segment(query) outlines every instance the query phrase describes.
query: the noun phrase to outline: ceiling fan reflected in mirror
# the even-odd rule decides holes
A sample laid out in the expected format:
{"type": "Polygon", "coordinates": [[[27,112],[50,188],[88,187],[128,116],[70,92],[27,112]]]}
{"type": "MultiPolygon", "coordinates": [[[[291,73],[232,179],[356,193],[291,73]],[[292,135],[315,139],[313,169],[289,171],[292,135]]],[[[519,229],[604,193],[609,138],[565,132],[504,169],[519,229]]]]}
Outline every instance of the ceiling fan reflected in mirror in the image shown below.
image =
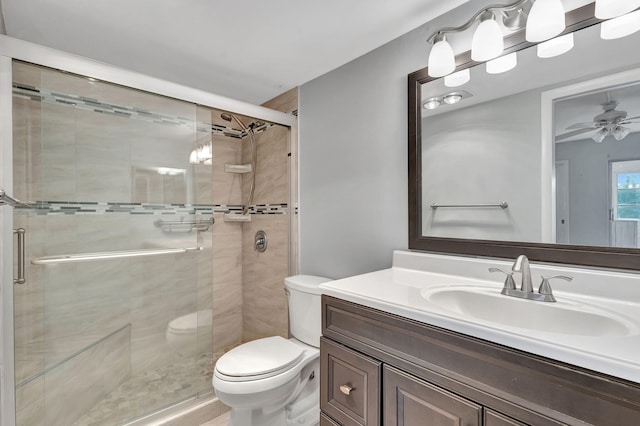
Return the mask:
{"type": "Polygon", "coordinates": [[[640,116],[632,117],[627,117],[627,112],[616,109],[619,103],[615,99],[602,104],[604,112],[595,116],[592,122],[578,123],[572,125],[566,128],[569,132],[556,136],[556,141],[560,141],[566,139],[585,133],[596,131],[591,137],[595,142],[600,143],[609,135],[613,136],[617,140],[622,140],[630,133],[631,129],[623,126],[627,124],[640,123],[640,116]]]}

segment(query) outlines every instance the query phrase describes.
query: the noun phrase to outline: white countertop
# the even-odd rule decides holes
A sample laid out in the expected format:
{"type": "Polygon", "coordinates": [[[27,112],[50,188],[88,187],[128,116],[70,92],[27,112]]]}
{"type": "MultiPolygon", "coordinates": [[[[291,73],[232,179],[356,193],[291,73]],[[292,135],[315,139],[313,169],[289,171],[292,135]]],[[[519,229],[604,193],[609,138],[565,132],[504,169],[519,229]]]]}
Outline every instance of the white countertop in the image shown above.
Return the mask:
{"type": "MultiPolygon", "coordinates": [[[[551,282],[557,302],[552,303],[515,299],[515,303],[545,304],[542,310],[552,308],[580,309],[586,312],[592,311],[610,316],[624,326],[624,332],[596,336],[568,334],[554,330],[536,330],[509,325],[511,318],[505,318],[499,323],[481,320],[447,309],[430,302],[425,296],[431,292],[454,288],[479,288],[498,297],[510,297],[499,294],[502,288],[503,276],[486,272],[489,267],[511,268],[510,262],[399,251],[394,253],[393,268],[329,282],[320,285],[325,294],[446,329],[486,340],[524,351],[640,383],[640,275],[633,273],[615,272],[545,265],[530,265],[536,290],[540,275],[562,274],[575,277],[572,283],[551,282]]],[[[516,282],[519,286],[519,274],[515,274],[516,282]]]]}

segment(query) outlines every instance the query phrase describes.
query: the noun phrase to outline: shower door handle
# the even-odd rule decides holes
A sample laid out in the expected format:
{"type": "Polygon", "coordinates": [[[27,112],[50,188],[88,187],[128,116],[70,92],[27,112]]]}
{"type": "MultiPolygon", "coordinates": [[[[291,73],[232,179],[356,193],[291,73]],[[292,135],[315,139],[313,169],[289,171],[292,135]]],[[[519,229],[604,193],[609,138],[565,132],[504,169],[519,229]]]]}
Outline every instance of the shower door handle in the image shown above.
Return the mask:
{"type": "Polygon", "coordinates": [[[25,229],[19,228],[13,230],[13,234],[17,234],[17,241],[18,263],[18,277],[13,279],[13,284],[23,284],[26,282],[25,275],[25,260],[26,256],[25,247],[25,229]]]}

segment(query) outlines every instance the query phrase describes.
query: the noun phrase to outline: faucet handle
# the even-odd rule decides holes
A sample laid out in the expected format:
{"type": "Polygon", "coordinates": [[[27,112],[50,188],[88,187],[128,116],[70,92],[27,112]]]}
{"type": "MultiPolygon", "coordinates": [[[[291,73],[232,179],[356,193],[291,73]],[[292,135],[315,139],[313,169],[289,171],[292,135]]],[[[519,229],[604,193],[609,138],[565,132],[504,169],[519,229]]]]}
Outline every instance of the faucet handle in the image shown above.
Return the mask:
{"type": "Polygon", "coordinates": [[[500,272],[506,275],[505,281],[504,283],[503,290],[507,289],[510,290],[514,290],[516,287],[513,277],[513,270],[512,272],[508,272],[502,269],[494,267],[490,267],[492,268],[488,268],[489,272],[500,272]]]}
{"type": "Polygon", "coordinates": [[[557,275],[555,276],[541,276],[542,280],[539,288],[538,293],[546,295],[551,299],[553,299],[549,301],[556,301],[552,294],[552,289],[549,282],[552,279],[562,279],[566,281],[572,281],[573,277],[561,275],[557,275]]]}

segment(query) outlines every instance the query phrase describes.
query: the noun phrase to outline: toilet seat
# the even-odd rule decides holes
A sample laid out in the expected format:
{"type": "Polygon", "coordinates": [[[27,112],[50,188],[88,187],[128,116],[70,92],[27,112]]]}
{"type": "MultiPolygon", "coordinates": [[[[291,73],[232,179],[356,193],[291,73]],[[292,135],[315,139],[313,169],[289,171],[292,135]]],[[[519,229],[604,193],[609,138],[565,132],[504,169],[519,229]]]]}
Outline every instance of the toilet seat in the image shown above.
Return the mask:
{"type": "Polygon", "coordinates": [[[305,351],[301,346],[279,336],[273,336],[248,342],[233,349],[219,359],[216,363],[215,369],[218,376],[226,381],[237,382],[253,381],[275,376],[289,369],[303,358],[305,351]]]}
{"type": "Polygon", "coordinates": [[[175,335],[192,334],[196,332],[196,330],[206,328],[212,326],[212,310],[208,309],[190,313],[173,319],[168,323],[167,332],[175,335]]]}

